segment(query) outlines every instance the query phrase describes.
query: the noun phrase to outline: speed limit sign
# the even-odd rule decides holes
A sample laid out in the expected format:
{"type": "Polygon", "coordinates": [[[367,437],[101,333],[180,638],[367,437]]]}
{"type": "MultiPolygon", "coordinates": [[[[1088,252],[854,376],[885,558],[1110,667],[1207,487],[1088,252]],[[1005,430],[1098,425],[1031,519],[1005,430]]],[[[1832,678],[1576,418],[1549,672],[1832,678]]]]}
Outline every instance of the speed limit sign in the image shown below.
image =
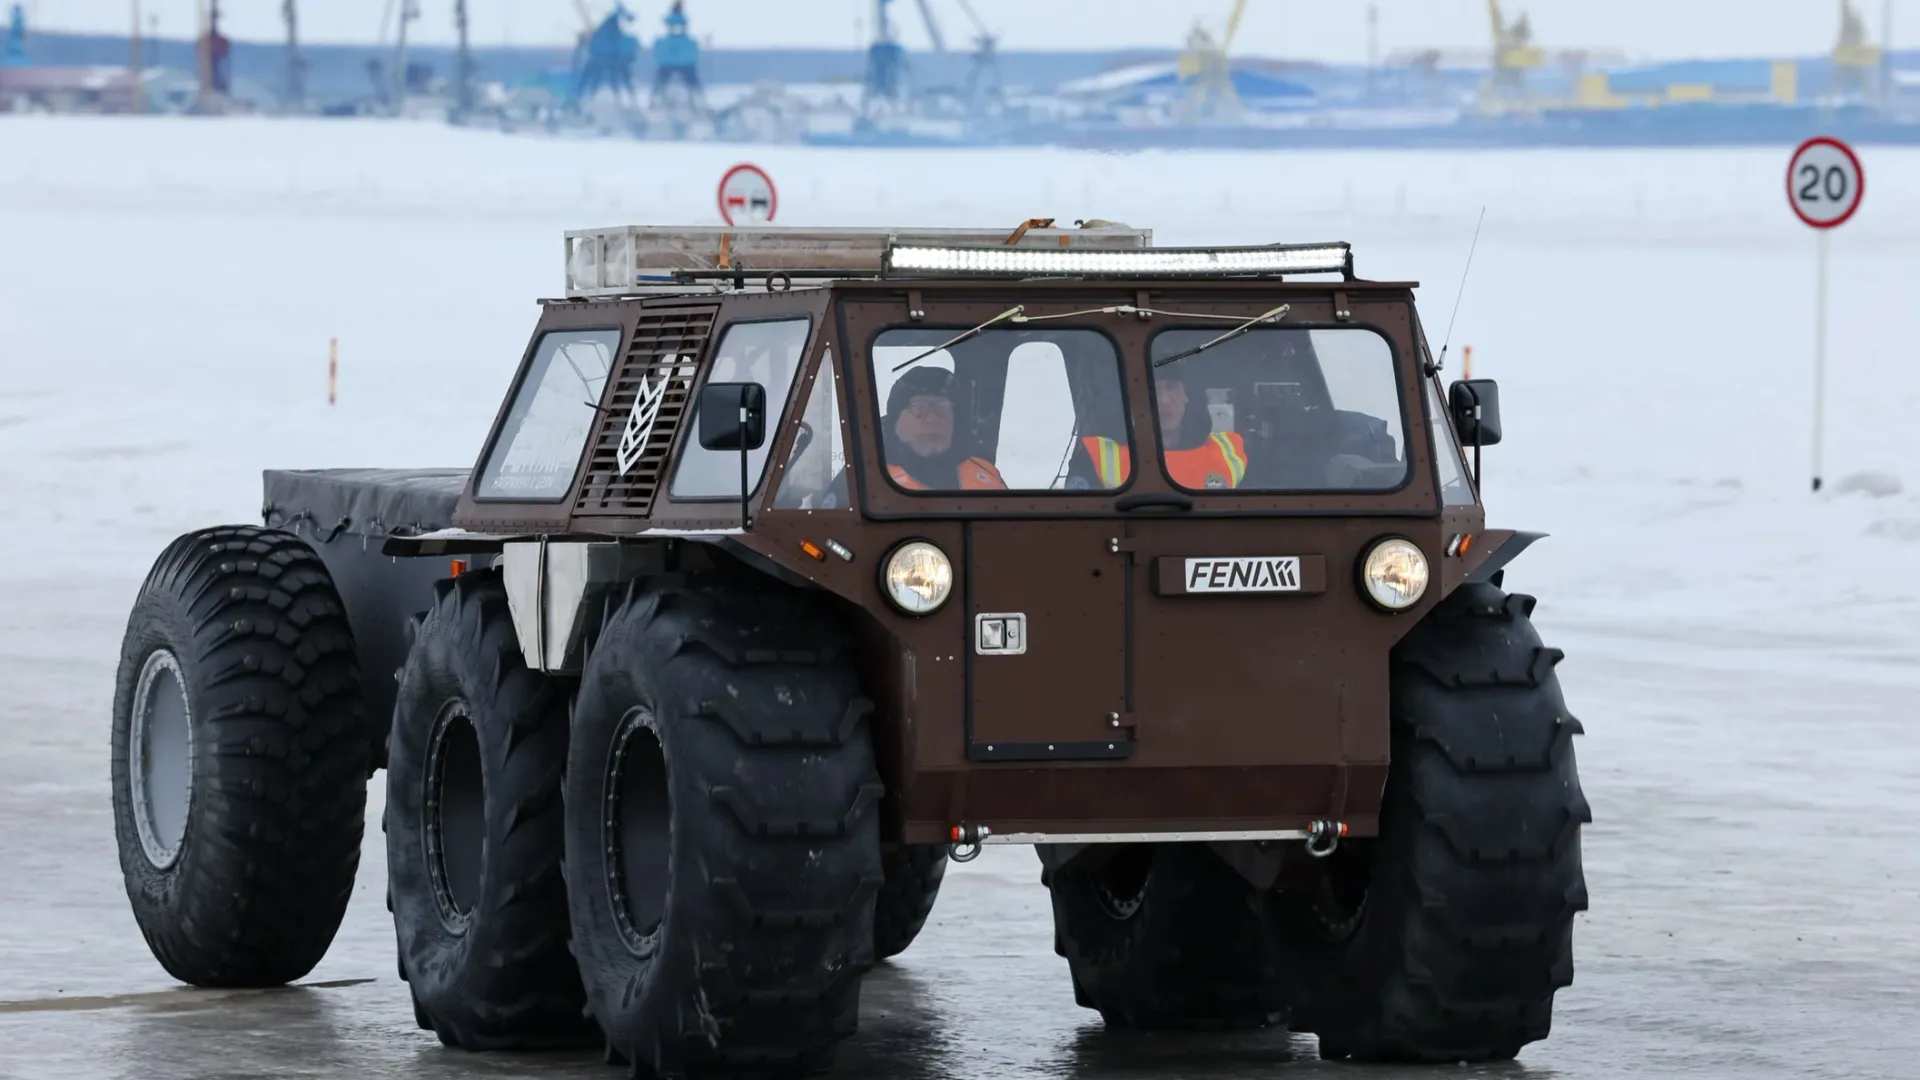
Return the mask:
{"type": "Polygon", "coordinates": [[[1790,205],[1801,221],[1817,231],[1813,408],[1812,489],[1818,493],[1822,485],[1828,294],[1828,238],[1831,231],[1855,215],[1864,193],[1864,171],[1856,154],[1845,142],[1821,135],[1802,142],[1790,159],[1786,186],[1790,205]]]}
{"type": "Polygon", "coordinates": [[[1790,205],[1804,223],[1816,229],[1827,229],[1839,226],[1851,218],[1859,206],[1864,190],[1864,172],[1854,151],[1842,141],[1822,136],[1809,139],[1798,147],[1791,159],[1788,172],[1788,190],[1790,205]]]}

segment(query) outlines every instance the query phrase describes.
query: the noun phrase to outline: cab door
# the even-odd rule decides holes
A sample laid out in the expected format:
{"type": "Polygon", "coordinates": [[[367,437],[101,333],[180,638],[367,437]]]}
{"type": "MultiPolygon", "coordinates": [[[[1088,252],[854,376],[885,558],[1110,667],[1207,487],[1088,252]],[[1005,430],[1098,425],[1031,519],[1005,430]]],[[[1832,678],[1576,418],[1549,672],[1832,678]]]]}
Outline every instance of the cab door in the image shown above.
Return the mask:
{"type": "Polygon", "coordinates": [[[976,761],[1101,759],[1126,758],[1133,747],[1120,726],[1127,711],[1129,667],[1127,661],[1128,562],[1116,548],[1112,522],[1058,519],[968,522],[963,582],[966,617],[967,725],[969,758],[976,761]]]}

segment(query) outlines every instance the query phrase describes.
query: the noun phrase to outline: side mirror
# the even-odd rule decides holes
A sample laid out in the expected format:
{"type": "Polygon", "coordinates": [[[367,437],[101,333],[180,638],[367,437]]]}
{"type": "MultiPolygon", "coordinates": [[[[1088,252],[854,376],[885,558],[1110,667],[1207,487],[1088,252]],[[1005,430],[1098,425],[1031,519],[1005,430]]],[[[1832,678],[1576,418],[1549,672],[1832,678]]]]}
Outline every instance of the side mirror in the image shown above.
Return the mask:
{"type": "Polygon", "coordinates": [[[1456,380],[1449,388],[1449,405],[1455,428],[1463,445],[1474,447],[1497,445],[1501,440],[1501,427],[1498,388],[1496,381],[1491,379],[1456,380]]]}
{"type": "Polygon", "coordinates": [[[766,399],[765,389],[760,383],[708,383],[703,388],[699,401],[699,441],[703,449],[752,451],[761,447],[765,437],[766,399]]]}

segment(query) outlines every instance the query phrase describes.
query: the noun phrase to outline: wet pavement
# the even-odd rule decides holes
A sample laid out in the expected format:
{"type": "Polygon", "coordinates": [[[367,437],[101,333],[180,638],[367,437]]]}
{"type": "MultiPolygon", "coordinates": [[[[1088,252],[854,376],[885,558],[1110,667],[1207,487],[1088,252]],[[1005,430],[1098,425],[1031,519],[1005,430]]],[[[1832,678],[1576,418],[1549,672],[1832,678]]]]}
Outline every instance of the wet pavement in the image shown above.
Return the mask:
{"type": "MultiPolygon", "coordinates": [[[[1910,725],[1920,671],[1892,662],[1773,665],[1747,645],[1721,650],[1616,634],[1603,627],[1557,625],[1546,603],[1538,615],[1548,641],[1569,651],[1560,675],[1589,734],[1576,745],[1595,818],[1584,844],[1593,907],[1576,926],[1576,983],[1559,996],[1553,1035],[1507,1066],[1401,1070],[1320,1063],[1313,1039],[1274,1032],[1223,1037],[1112,1034],[1072,1001],[1064,963],[1052,953],[1049,911],[1031,849],[1002,847],[952,871],[928,928],[912,949],[867,979],[860,1034],[844,1047],[835,1076],[868,1078],[1429,1076],[1470,1077],[1909,1077],[1920,1074],[1920,827],[1914,820],[1920,753],[1910,725]]],[[[382,777],[375,780],[367,846],[353,904],[333,950],[301,987],[261,992],[201,992],[174,985],[146,951],[121,892],[106,783],[112,663],[133,580],[71,582],[9,582],[0,623],[0,867],[0,1078],[80,1078],[622,1076],[594,1055],[477,1055],[446,1049],[414,1027],[405,987],[395,977],[378,818],[382,777]],[[82,613],[53,625],[27,614],[56,608],[82,613]]]]}

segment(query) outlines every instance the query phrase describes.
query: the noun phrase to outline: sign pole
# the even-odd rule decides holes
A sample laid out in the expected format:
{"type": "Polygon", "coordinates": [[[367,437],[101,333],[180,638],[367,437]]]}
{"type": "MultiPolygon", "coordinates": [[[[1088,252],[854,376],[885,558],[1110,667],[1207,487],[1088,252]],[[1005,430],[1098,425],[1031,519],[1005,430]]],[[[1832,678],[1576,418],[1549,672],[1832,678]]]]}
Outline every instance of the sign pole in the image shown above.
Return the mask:
{"type": "Polygon", "coordinates": [[[1864,170],[1854,150],[1841,140],[1818,135],[1803,142],[1790,157],[1787,173],[1787,195],[1795,216],[1816,232],[1816,280],[1811,487],[1818,493],[1823,484],[1829,280],[1829,233],[1852,218],[1860,206],[1865,184],[1864,170]]]}
{"type": "Polygon", "coordinates": [[[1821,229],[1816,232],[1817,256],[1816,318],[1815,360],[1814,365],[1812,491],[1818,492],[1822,485],[1826,348],[1827,341],[1829,229],[1821,229]]]}

